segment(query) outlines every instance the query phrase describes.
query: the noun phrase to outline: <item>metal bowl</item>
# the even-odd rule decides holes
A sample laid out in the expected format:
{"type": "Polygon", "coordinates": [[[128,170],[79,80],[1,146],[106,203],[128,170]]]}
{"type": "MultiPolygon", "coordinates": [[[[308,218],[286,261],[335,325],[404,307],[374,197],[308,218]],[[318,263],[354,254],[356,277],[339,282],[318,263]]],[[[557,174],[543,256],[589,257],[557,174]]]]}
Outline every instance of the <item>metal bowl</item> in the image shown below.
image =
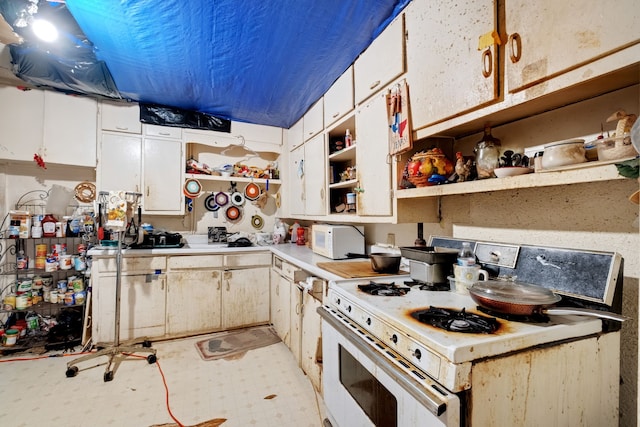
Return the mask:
{"type": "Polygon", "coordinates": [[[375,272],[384,273],[397,273],[399,270],[401,260],[401,256],[389,253],[371,253],[370,258],[372,267],[375,272]]]}

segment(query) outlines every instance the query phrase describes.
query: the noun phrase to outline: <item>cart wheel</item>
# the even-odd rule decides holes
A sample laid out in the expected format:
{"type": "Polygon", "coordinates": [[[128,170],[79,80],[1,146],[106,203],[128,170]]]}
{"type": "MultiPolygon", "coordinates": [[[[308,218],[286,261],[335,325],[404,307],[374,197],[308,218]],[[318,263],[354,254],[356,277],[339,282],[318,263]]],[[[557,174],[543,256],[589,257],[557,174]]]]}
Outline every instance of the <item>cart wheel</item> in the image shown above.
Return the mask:
{"type": "Polygon", "coordinates": [[[146,348],[150,348],[152,345],[151,341],[147,340],[145,340],[142,344],[143,347],[146,348]]]}
{"type": "Polygon", "coordinates": [[[147,356],[147,360],[149,364],[154,364],[157,360],[157,358],[155,354],[151,354],[147,356]]]}
{"type": "Polygon", "coordinates": [[[113,371],[108,371],[104,373],[104,378],[103,376],[104,382],[108,382],[113,380],[114,376],[113,371]]]}
{"type": "Polygon", "coordinates": [[[66,377],[70,378],[74,377],[78,374],[79,370],[77,366],[70,366],[72,367],[68,367],[66,371],[66,377]]]}

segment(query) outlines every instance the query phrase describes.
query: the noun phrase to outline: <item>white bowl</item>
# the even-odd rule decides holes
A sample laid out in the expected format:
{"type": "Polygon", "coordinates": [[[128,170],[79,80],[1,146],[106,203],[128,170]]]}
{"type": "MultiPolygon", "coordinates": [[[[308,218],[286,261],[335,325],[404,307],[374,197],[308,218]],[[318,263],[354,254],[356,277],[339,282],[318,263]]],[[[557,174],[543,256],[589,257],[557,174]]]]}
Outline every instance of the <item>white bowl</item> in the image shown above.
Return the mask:
{"type": "Polygon", "coordinates": [[[543,169],[546,169],[569,165],[582,163],[587,161],[585,154],[584,139],[570,139],[572,140],[559,141],[545,145],[544,153],[542,159],[542,165],[543,169]]]}
{"type": "Polygon", "coordinates": [[[494,169],[495,175],[499,178],[528,174],[533,170],[527,167],[516,166],[514,167],[502,167],[494,169]]]}

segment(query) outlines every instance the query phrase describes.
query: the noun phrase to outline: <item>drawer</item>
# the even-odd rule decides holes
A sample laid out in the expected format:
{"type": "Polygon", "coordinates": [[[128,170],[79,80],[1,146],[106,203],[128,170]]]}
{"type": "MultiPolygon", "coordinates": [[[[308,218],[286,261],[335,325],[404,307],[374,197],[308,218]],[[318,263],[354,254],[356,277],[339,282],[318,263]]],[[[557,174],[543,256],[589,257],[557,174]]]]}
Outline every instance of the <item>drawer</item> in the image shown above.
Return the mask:
{"type": "Polygon", "coordinates": [[[143,125],[144,131],[145,136],[156,136],[169,138],[180,139],[182,138],[182,128],[153,125],[148,125],[143,125]]]}
{"type": "Polygon", "coordinates": [[[167,268],[170,270],[193,269],[216,268],[223,267],[224,255],[184,255],[182,256],[170,256],[167,261],[167,268]]]}
{"type": "MultiPolygon", "coordinates": [[[[154,272],[157,270],[166,270],[166,257],[162,256],[157,257],[123,257],[122,262],[122,274],[129,274],[154,272]]],[[[111,258],[99,258],[94,260],[94,265],[97,264],[98,272],[99,274],[116,272],[116,257],[111,258]]]]}
{"type": "Polygon", "coordinates": [[[256,266],[261,265],[270,266],[271,262],[271,252],[265,252],[263,253],[250,253],[227,255],[224,256],[224,267],[233,267],[256,266]]]}

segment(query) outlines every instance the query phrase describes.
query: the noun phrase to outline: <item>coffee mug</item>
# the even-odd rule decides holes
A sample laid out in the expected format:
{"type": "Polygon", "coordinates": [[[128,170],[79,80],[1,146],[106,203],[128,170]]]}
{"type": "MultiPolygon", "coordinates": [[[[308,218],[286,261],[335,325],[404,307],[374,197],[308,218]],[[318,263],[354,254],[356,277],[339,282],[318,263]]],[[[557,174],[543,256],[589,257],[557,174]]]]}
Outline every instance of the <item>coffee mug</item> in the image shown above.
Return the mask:
{"type": "Polygon", "coordinates": [[[463,294],[468,294],[468,288],[476,282],[480,280],[487,281],[489,276],[486,270],[482,270],[479,265],[471,266],[461,266],[456,264],[454,267],[454,273],[456,288],[456,292],[463,294]]]}

